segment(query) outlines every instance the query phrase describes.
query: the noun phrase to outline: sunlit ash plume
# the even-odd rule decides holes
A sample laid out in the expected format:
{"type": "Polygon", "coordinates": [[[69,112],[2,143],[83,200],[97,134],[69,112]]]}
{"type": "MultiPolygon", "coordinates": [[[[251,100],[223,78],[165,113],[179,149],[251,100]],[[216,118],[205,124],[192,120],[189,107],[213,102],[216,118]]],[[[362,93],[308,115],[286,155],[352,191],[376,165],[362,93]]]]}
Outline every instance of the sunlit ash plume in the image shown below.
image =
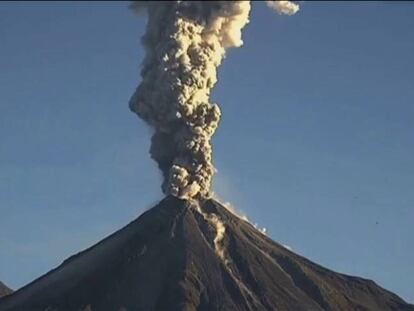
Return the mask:
{"type": "Polygon", "coordinates": [[[162,189],[165,194],[187,199],[209,197],[211,184],[215,170],[212,160],[212,151],[211,140],[218,126],[221,113],[217,104],[211,102],[210,94],[217,81],[217,69],[223,59],[228,48],[242,46],[241,31],[249,21],[250,1],[185,1],[141,2],[131,3],[131,8],[136,11],[146,10],[148,14],[148,22],[146,32],[142,39],[146,54],[141,71],[142,80],[129,102],[130,109],[154,129],[150,151],[151,156],[157,163],[163,174],[164,179],[162,189]]]}
{"type": "MultiPolygon", "coordinates": [[[[166,194],[186,199],[210,197],[212,178],[216,171],[212,161],[212,149],[211,140],[219,124],[221,113],[218,105],[211,102],[210,94],[217,81],[217,69],[220,65],[228,48],[242,46],[241,31],[249,21],[250,1],[135,1],[130,6],[135,12],[146,12],[148,16],[147,28],[142,40],[145,50],[145,56],[141,72],[142,80],[130,100],[129,107],[154,130],[151,142],[150,155],[157,163],[163,174],[162,190],[166,194]]],[[[292,15],[298,11],[299,5],[289,1],[266,1],[267,5],[275,9],[282,14],[292,15]]]]}

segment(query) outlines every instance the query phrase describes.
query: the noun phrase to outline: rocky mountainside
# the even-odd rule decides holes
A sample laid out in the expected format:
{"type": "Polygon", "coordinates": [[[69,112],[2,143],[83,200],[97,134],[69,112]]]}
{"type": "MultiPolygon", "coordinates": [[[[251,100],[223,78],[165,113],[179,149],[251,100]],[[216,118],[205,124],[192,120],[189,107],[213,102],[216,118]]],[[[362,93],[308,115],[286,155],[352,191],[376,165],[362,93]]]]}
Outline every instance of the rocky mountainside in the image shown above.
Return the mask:
{"type": "Polygon", "coordinates": [[[23,310],[47,310],[51,311],[70,310],[124,311],[149,310],[290,310],[298,311],[339,310],[377,311],[386,310],[410,311],[414,308],[396,295],[382,288],[372,281],[330,271],[290,251],[261,233],[248,223],[237,217],[216,201],[211,200],[204,202],[197,208],[184,201],[168,196],[156,206],[125,227],[88,249],[67,259],[63,264],[14,293],[0,300],[0,311],[23,310]]]}
{"type": "Polygon", "coordinates": [[[4,284],[1,281],[0,284],[0,298],[5,296],[11,294],[13,291],[4,284]]]}

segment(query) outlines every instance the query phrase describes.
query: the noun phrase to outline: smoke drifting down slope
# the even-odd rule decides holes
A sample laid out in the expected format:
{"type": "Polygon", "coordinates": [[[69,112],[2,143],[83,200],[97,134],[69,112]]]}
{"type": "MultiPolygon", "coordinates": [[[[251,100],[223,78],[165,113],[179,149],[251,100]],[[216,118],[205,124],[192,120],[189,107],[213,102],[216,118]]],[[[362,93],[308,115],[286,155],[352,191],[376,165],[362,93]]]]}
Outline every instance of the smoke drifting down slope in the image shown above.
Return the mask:
{"type": "MultiPolygon", "coordinates": [[[[131,8],[136,11],[147,11],[148,19],[146,32],[142,39],[146,54],[141,72],[142,80],[129,102],[130,109],[154,129],[151,144],[150,155],[157,163],[163,174],[164,179],[162,189],[165,194],[187,199],[209,197],[212,178],[216,170],[212,161],[212,149],[211,140],[219,124],[221,113],[218,105],[211,102],[210,94],[217,81],[217,70],[226,54],[226,50],[233,47],[239,47],[243,44],[242,37],[242,30],[249,21],[250,1],[189,1],[141,2],[132,3],[131,8]]],[[[270,5],[282,13],[292,14],[292,10],[285,9],[290,1],[271,1],[270,5]]]]}

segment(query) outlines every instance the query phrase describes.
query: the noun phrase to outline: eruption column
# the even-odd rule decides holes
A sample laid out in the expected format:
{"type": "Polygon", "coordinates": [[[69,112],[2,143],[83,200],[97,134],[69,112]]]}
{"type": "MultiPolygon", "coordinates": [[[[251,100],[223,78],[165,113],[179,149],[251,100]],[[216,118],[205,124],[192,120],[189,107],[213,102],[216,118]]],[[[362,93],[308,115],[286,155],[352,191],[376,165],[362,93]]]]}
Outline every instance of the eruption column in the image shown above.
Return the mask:
{"type": "Polygon", "coordinates": [[[164,193],[187,199],[208,197],[215,169],[212,162],[212,151],[211,140],[218,126],[221,114],[219,107],[210,100],[211,91],[217,81],[217,69],[225,55],[226,49],[242,46],[241,30],[249,22],[250,1],[186,1],[154,2],[135,2],[130,6],[136,10],[146,9],[148,13],[148,22],[146,32],[142,40],[146,54],[141,72],[142,80],[130,101],[130,109],[154,129],[150,151],[151,157],[156,161],[164,176],[162,188],[164,193]]]}
{"type": "MultiPolygon", "coordinates": [[[[211,140],[219,124],[221,113],[217,104],[211,102],[210,94],[217,81],[217,69],[220,65],[228,48],[241,46],[243,42],[241,38],[241,31],[249,21],[250,1],[136,1],[131,4],[131,8],[136,11],[146,10],[148,14],[147,30],[142,40],[146,53],[141,72],[142,80],[132,97],[129,104],[131,110],[153,128],[154,132],[152,138],[150,152],[151,156],[157,163],[163,174],[162,190],[166,194],[185,199],[197,199],[210,197],[212,177],[216,171],[212,161],[212,149],[211,140]]],[[[294,15],[299,9],[299,5],[289,1],[266,1],[267,5],[281,14],[294,15]]]]}

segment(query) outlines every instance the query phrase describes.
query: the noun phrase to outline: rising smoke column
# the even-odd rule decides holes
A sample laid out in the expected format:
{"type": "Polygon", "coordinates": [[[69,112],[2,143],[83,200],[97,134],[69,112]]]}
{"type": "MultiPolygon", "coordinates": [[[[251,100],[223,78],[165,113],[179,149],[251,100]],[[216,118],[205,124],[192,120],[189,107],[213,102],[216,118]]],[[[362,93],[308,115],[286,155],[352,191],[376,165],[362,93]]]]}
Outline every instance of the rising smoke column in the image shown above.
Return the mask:
{"type": "Polygon", "coordinates": [[[143,79],[130,100],[130,109],[134,112],[154,129],[150,153],[152,158],[156,161],[164,176],[163,192],[182,198],[205,197],[209,196],[212,177],[215,171],[212,161],[212,152],[211,139],[218,125],[221,113],[218,105],[210,101],[210,93],[217,80],[217,68],[222,62],[227,48],[242,46],[241,30],[249,22],[250,1],[174,1],[154,2],[135,2],[130,6],[136,10],[146,9],[148,16],[148,22],[146,32],[142,40],[146,53],[141,74],[143,79]]]}
{"type": "MultiPolygon", "coordinates": [[[[146,32],[142,39],[146,54],[141,70],[142,81],[131,98],[129,108],[154,129],[150,151],[151,156],[157,163],[163,174],[162,190],[165,194],[187,199],[209,197],[212,179],[216,170],[213,165],[211,140],[219,124],[221,113],[217,104],[211,102],[210,94],[217,81],[217,69],[223,59],[228,48],[241,46],[243,42],[241,38],[241,31],[249,21],[250,1],[136,1],[131,4],[131,8],[136,11],[144,10],[149,14],[146,32]]],[[[275,8],[285,7],[289,1],[267,1],[284,3],[276,4],[275,8]]],[[[292,11],[280,11],[286,14],[292,11]]]]}

